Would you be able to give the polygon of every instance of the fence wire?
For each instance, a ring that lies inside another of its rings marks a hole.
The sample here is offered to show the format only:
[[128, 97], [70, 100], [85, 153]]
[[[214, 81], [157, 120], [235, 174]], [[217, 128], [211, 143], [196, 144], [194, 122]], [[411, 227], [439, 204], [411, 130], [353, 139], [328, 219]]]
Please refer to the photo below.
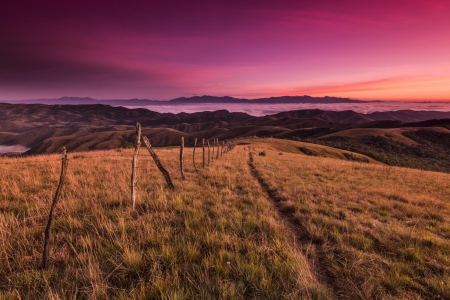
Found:
[[[16, 161], [2, 162], [0, 158], [0, 165], [13, 165], [20, 164], [37, 163], [58, 162], [62, 161], [60, 160], [62, 159], [48, 159], [34, 160], [30, 160], [25, 157], [20, 157], [16, 158], [8, 158], [6, 159], [15, 160], [26, 160], [24, 161]], [[101, 158], [105, 160], [126, 160], [130, 161], [133, 159], [126, 157], [114, 158], [102, 156], [96, 156], [94, 157], [68, 157], [71, 161], [91, 159], [96, 159]], [[153, 161], [150, 157], [150, 159], [146, 158], [144, 159], [140, 157], [138, 161]]]
[[[61, 158], [44, 159], [34, 160], [29, 160], [27, 156], [7, 157], [8, 156], [0, 157], [0, 165], [13, 165], [20, 164], [37, 163], [56, 162], [60, 162]], [[72, 154], [72, 156], [68, 158], [72, 161], [76, 160], [97, 159], [101, 158], [106, 160], [108, 159], [115, 160], [113, 159], [120, 160], [127, 160], [131, 161], [133, 157], [126, 157], [122, 155], [110, 155], [106, 156], [102, 155], [91, 156], [93, 155], [86, 156], [82, 154]], [[152, 157], [144, 158], [140, 155], [139, 157], [139, 161], [153, 161]], [[11, 161], [5, 162], [1, 160], [9, 160]], [[229, 148], [227, 152], [231, 150], [233, 148]], [[226, 152], [224, 150], [223, 156]]]

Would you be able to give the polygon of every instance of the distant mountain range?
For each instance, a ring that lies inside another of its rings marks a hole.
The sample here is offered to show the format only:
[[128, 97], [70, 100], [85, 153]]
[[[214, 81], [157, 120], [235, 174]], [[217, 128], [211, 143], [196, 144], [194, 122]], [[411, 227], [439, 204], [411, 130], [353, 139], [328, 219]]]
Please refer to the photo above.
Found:
[[0, 102], [28, 104], [46, 104], [50, 105], [65, 104], [73, 105], [90, 104], [103, 104], [117, 106], [136, 106], [159, 105], [201, 104], [235, 103], [248, 104], [270, 104], [293, 103], [363, 103], [366, 101], [355, 100], [347, 98], [331, 97], [327, 96], [323, 97], [299, 96], [287, 96], [252, 99], [243, 99], [226, 96], [222, 97], [203, 95], [205, 96], [182, 97], [166, 101], [142, 99], [111, 99], [99, 100], [87, 97], [86, 98], [74, 97], [63, 97], [56, 99], [40, 99], [22, 100], [0, 101]]

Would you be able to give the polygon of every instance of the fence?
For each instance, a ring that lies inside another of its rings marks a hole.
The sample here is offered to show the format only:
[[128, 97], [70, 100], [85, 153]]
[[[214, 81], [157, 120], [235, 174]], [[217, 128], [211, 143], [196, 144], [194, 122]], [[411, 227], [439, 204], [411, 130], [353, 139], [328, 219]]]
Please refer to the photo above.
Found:
[[[138, 122], [136, 125], [136, 139], [134, 145], [134, 149], [132, 157], [130, 187], [130, 195], [132, 208], [135, 210], [137, 200], [138, 162], [141, 161], [140, 154], [141, 139], [142, 139], [153, 161], [165, 179], [169, 189], [176, 190], [169, 173], [164, 167], [157, 155], [153, 149], [149, 139], [141, 134], [141, 126]], [[42, 257], [42, 268], [47, 269], [50, 252], [50, 238], [52, 229], [53, 217], [53, 213], [58, 202], [63, 189], [69, 163], [68, 153], [64, 147], [61, 162], [61, 172], [57, 188], [52, 201], [46, 227], [44, 234], [44, 245]], [[209, 139], [202, 138], [202, 167], [205, 168], [233, 149], [236, 144], [231, 141], [220, 141], [216, 138], [213, 139], [211, 144]], [[179, 167], [182, 180], [186, 180], [184, 169], [185, 165], [184, 158], [184, 137], [182, 137], [180, 143]], [[196, 163], [196, 156], [197, 138], [194, 139], [192, 163], [196, 172], [199, 172]], [[206, 155], [205, 140], [208, 147], [207, 152], [208, 160], [206, 165], [205, 161]], [[46, 162], [49, 160], [39, 160], [29, 161], [23, 163], [37, 162]], [[81, 155], [75, 155], [72, 159], [85, 158]], [[104, 157], [102, 156], [94, 156], [90, 158]], [[7, 162], [6, 164], [15, 164]], [[146, 161], [147, 159], [142, 159]]]

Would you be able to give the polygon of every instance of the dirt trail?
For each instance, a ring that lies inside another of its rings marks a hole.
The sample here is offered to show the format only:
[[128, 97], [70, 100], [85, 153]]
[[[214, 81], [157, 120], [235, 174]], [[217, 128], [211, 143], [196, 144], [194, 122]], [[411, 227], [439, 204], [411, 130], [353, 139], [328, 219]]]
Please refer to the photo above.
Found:
[[[254, 165], [253, 153], [249, 151], [249, 159], [248, 164], [252, 175], [260, 185], [262, 189], [268, 196], [269, 201], [273, 204], [279, 215], [285, 223], [287, 227], [292, 233], [298, 243], [297, 246], [301, 252], [305, 254], [309, 262], [310, 268], [315, 275], [319, 282], [325, 285], [332, 290], [334, 295], [339, 294], [337, 287], [333, 284], [333, 279], [323, 264], [323, 255], [320, 250], [321, 246], [322, 246], [320, 242], [314, 240], [308, 232], [302, 223], [295, 215], [295, 210], [284, 203], [288, 200], [278, 194], [276, 190], [270, 188]], [[309, 246], [313, 245], [312, 250]], [[305, 253], [307, 250], [309, 253]]]

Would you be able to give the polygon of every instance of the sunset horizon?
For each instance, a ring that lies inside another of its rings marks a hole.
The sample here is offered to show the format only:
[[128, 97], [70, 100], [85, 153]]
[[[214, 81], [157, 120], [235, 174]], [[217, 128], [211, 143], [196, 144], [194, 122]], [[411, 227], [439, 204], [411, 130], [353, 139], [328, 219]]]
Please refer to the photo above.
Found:
[[118, 1], [79, 1], [71, 3], [47, 0], [36, 3], [32, 1], [11, 2], [5, 3], [0, 25], [1, 46], [0, 51], [0, 99], [5, 100], [70, 97], [91, 97], [97, 99], [145, 99], [166, 100], [197, 95], [229, 96], [250, 99], [276, 96], [309, 95], [315, 97], [331, 96], [367, 100], [398, 101], [450, 101], [450, 41], [448, 33], [450, 15], [449, 3], [443, 0], [425, 1], [380, 1], [372, 3], [351, 0], [338, 3], [328, 0], [273, 3], [269, 1], [185, 2], [136, 1], [131, 4]]
[[323, 96], [313, 96], [313, 94], [278, 94], [280, 95], [273, 94], [249, 97], [243, 96], [236, 96], [225, 94], [221, 95], [203, 94], [194, 94], [190, 95], [182, 95], [170, 98], [155, 99], [148, 97], [147, 98], [143, 97], [139, 98], [135, 97], [125, 97], [121, 98], [115, 97], [108, 98], [92, 97], [85, 95], [77, 96], [65, 95], [50, 97], [19, 98], [15, 99], [0, 99], [0, 101], [12, 102], [21, 101], [44, 100], [82, 99], [89, 99], [97, 101], [121, 101], [134, 100], [145, 101], [168, 102], [176, 99], [183, 98], [189, 99], [199, 97], [208, 97], [223, 98], [227, 97], [237, 99], [248, 100], [251, 102], [252, 100], [276, 98], [287, 97], [309, 97], [313, 99], [332, 98], [337, 98], [353, 100], [364, 102], [400, 102], [405, 103], [409, 102], [416, 103], [424, 102], [437, 103], [441, 103], [450, 102], [450, 99], [423, 99], [419, 98], [415, 99], [411, 98], [399, 99], [380, 99], [372, 98], [374, 99], [340, 96], [336, 96], [329, 94], [323, 94]]

